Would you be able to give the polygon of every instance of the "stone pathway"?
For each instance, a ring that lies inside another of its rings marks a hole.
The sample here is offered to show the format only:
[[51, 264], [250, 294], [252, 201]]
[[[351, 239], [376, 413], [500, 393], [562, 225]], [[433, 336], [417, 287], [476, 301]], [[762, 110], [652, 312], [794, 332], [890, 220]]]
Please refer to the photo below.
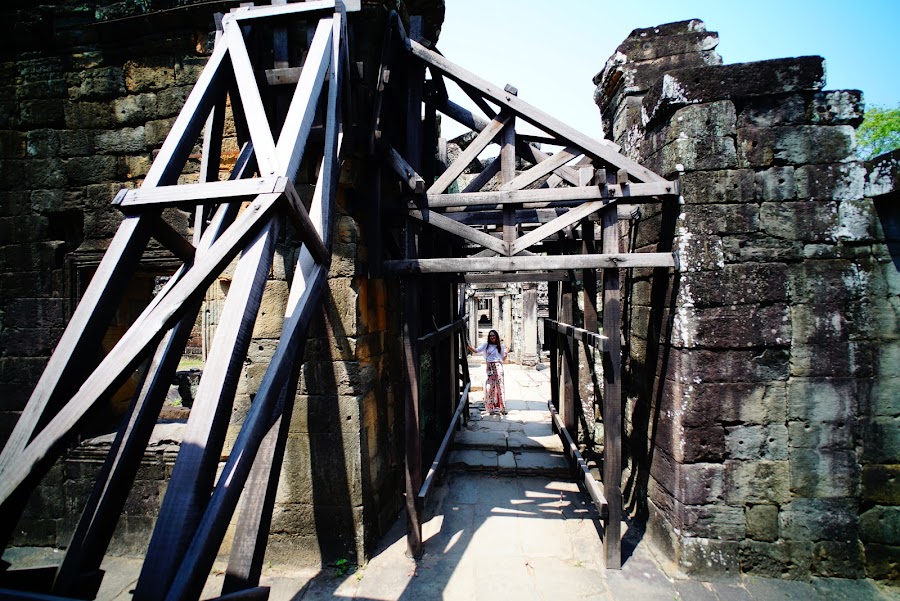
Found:
[[[441, 599], [448, 601], [548, 601], [552, 600], [699, 601], [900, 601], [900, 589], [889, 589], [865, 580], [815, 579], [809, 582], [777, 580], [743, 576], [709, 582], [690, 579], [674, 572], [632, 528], [624, 534], [629, 555], [622, 570], [606, 570], [602, 564], [602, 546], [594, 508], [585, 494], [560, 471], [561, 448], [552, 434], [545, 400], [549, 393], [549, 373], [514, 365], [505, 366], [509, 415], [488, 417], [480, 403], [484, 367], [473, 362], [471, 369], [474, 387], [469, 425], [458, 436], [458, 445], [450, 460], [451, 468], [426, 508], [423, 532], [426, 552], [418, 562], [406, 557], [405, 516], [401, 515], [366, 566], [344, 572], [336, 568], [304, 569], [267, 565], [260, 584], [271, 587], [272, 601], [314, 601], [330, 599], [356, 599], [362, 601], [411, 601]], [[136, 559], [107, 558], [103, 566], [107, 573], [97, 599], [108, 601], [129, 601], [141, 563]], [[18, 565], [48, 563], [48, 550], [14, 549], [3, 555]], [[215, 597], [221, 588], [225, 564], [215, 564], [202, 598]]]

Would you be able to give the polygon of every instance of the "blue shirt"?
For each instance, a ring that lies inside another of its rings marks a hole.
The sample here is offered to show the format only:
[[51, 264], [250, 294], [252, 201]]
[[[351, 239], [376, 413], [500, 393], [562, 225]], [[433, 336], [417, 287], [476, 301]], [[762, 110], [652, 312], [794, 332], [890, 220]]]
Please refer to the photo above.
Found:
[[501, 362], [507, 355], [505, 345], [500, 344], [499, 352], [496, 345], [490, 345], [490, 347], [486, 341], [476, 348], [476, 352], [483, 352], [487, 362]]

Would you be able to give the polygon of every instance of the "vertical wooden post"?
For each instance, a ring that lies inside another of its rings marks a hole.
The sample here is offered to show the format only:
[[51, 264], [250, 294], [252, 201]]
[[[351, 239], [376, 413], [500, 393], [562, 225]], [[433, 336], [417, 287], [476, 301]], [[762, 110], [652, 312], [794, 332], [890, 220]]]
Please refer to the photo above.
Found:
[[[559, 387], [559, 363], [558, 359], [559, 339], [559, 334], [555, 329], [545, 328], [545, 338], [548, 343], [551, 383], [551, 401], [558, 413], [560, 408]], [[559, 300], [559, 287], [560, 283], [555, 281], [550, 281], [548, 284], [548, 309], [549, 319], [556, 322], [559, 318], [558, 304]]]
[[[560, 341], [562, 348], [562, 374], [560, 380], [560, 416], [565, 427], [574, 436], [576, 424], [575, 409], [575, 390], [577, 374], [577, 368], [572, 369], [575, 357], [574, 348], [574, 340], [566, 337]], [[573, 324], [573, 306], [574, 298], [572, 281], [563, 281], [560, 299], [560, 314], [559, 321], [566, 324]]]
[[[621, 544], [622, 495], [621, 490], [622, 448], [621, 367], [621, 318], [619, 269], [603, 269], [603, 332], [607, 339], [607, 350], [604, 354], [604, 395], [603, 410], [604, 432], [604, 451], [603, 474], [604, 492], [608, 505], [608, 516], [604, 531], [604, 551], [607, 568], [618, 569], [622, 566]], [[618, 223], [616, 207], [612, 206], [602, 212], [602, 253], [619, 253]]]
[[[404, 283], [404, 304], [403, 337], [404, 357], [407, 374], [407, 388], [405, 398], [405, 467], [408, 553], [415, 558], [422, 555], [422, 515], [417, 503], [418, 492], [422, 482], [422, 470], [419, 389], [418, 373], [419, 369], [419, 358], [416, 344], [419, 334], [419, 281], [415, 278], [408, 278]], [[421, 62], [410, 60], [407, 65], [406, 148], [406, 157], [412, 167], [418, 172], [422, 165], [422, 128], [421, 113], [425, 69]], [[408, 218], [404, 233], [406, 259], [418, 258], [417, 240], [414, 221]], [[413, 15], [410, 19], [410, 39], [418, 39], [422, 33], [422, 17]]]
[[[511, 117], [503, 129], [500, 135], [501, 142], [500, 157], [501, 164], [500, 169], [502, 183], [506, 183], [515, 178], [515, 165], [516, 161], [515, 146], [515, 117]], [[518, 205], [506, 204], [503, 207], [503, 241], [510, 247], [516, 239], [518, 234], [515, 212]], [[517, 95], [517, 90], [513, 86], [507, 85], [504, 89], [512, 95]]]

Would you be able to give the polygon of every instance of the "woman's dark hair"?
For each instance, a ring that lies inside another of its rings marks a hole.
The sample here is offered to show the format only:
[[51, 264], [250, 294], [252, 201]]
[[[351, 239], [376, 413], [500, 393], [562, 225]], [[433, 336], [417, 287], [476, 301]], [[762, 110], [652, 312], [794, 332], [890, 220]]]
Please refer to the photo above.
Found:
[[[499, 353], [500, 350], [500, 342], [499, 333], [495, 330], [490, 330], [488, 334], [487, 341], [488, 346], [494, 345], [497, 349]], [[496, 336], [497, 341], [495, 345], [491, 343], [491, 336], [492, 334]]]

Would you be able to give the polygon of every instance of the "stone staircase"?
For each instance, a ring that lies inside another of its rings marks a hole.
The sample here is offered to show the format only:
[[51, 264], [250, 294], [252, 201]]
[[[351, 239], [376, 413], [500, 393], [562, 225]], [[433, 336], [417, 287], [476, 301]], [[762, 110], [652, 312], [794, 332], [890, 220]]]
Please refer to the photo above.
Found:
[[472, 382], [468, 425], [457, 433], [448, 463], [449, 469], [494, 473], [505, 476], [537, 475], [564, 479], [572, 474], [566, 459], [560, 439], [552, 430], [550, 414], [546, 404], [549, 394], [549, 371], [513, 364], [504, 365], [508, 415], [489, 415], [485, 409], [483, 391], [485, 372], [482, 359], [470, 359], [470, 371]]

